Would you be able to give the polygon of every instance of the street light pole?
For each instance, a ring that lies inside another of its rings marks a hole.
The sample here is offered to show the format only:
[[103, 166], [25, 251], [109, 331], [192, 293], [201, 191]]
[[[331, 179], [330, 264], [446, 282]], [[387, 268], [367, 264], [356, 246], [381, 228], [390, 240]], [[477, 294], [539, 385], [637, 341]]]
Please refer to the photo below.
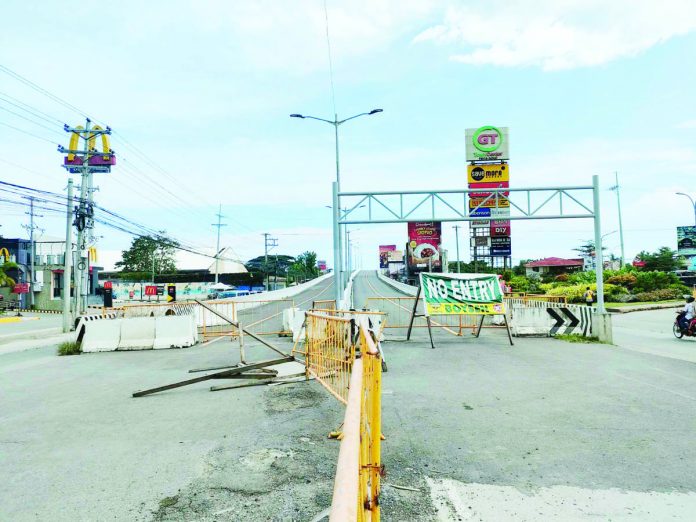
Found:
[[459, 240], [459, 228], [462, 228], [458, 225], [454, 225], [453, 227], [455, 230], [456, 243], [457, 263], [457, 273], [461, 273], [460, 261]]
[[308, 116], [300, 114], [291, 114], [289, 117], [305, 119], [311, 119], [324, 122], [333, 125], [335, 130], [335, 147], [336, 173], [334, 205], [339, 205], [334, 209], [333, 216], [335, 222], [333, 227], [334, 257], [334, 266], [336, 289], [336, 301], [338, 304], [346, 278], [344, 278], [344, 248], [340, 225], [338, 222], [340, 218], [340, 196], [337, 195], [341, 192], [340, 179], [339, 142], [338, 127], [346, 122], [359, 117], [369, 115], [373, 115], [384, 111], [381, 109], [374, 109], [369, 112], [361, 113], [339, 121], [337, 114], [334, 114], [334, 120], [329, 120], [312, 116]]
[[688, 198], [690, 201], [693, 207], [694, 211], [694, 216], [695, 224], [696, 226], [696, 201], [689, 195], [685, 193], [679, 192], [675, 193], [678, 195], [682, 195]]
[[623, 268], [625, 261], [624, 244], [624, 240], [622, 222], [622, 216], [620, 200], [620, 188], [618, 180], [618, 174], [619, 173], [615, 172], [615, 185], [610, 189], [616, 192], [618, 212], [619, 228], [620, 240], [621, 256], [621, 260], [620, 267]]

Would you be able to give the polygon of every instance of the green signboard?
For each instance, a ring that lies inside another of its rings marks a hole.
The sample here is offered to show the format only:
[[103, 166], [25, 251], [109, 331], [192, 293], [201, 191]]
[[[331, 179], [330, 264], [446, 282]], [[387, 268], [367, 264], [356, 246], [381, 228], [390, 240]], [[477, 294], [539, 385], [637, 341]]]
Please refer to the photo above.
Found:
[[502, 290], [497, 275], [493, 274], [448, 274], [420, 273], [421, 291], [424, 299], [426, 316], [435, 315], [467, 315], [500, 314], [505, 314]]

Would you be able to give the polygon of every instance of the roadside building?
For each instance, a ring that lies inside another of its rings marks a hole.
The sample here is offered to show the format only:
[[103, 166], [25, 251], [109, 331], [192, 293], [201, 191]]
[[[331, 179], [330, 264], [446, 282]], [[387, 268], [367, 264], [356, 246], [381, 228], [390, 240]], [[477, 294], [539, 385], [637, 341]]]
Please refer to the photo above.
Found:
[[535, 274], [541, 277], [548, 275], [554, 276], [561, 274], [579, 271], [583, 269], [583, 259], [568, 259], [553, 257], [546, 258], [530, 262], [525, 264], [526, 275], [533, 278]]
[[[34, 265], [36, 273], [33, 287], [29, 290], [34, 292], [34, 304], [36, 309], [62, 311], [62, 290], [64, 286], [64, 269], [65, 241], [45, 237], [35, 243], [36, 255]], [[16, 263], [19, 267], [7, 270], [8, 275], [18, 283], [27, 283], [31, 281], [31, 244], [28, 239], [14, 238], [0, 238], [0, 249], [6, 248], [10, 256], [9, 261]], [[93, 304], [101, 301], [97, 294], [99, 273], [103, 268], [99, 266], [89, 265], [89, 276], [88, 303]], [[12, 288], [5, 287], [0, 289], [4, 299], [13, 300], [19, 299], [21, 307], [28, 308], [30, 303], [29, 294], [12, 294]], [[71, 283], [71, 297], [74, 294]]]

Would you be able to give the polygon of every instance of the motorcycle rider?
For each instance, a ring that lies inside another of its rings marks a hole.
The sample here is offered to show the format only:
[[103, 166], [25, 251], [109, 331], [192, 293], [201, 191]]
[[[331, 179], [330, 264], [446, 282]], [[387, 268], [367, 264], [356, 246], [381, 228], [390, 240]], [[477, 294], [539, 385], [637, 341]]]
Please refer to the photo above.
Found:
[[679, 325], [682, 331], [686, 332], [689, 328], [691, 322], [696, 316], [696, 306], [693, 302], [696, 300], [693, 296], [689, 296], [686, 300], [686, 303], [683, 309], [683, 314], [679, 321]]

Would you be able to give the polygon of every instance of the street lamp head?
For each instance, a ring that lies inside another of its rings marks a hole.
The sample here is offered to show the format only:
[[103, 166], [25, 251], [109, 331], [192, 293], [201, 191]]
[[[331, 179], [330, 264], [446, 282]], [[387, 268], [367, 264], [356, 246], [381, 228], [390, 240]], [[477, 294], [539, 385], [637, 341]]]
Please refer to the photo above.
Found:
[[383, 112], [383, 109], [372, 109], [368, 114], [368, 115], [372, 115], [378, 113]]
[[300, 114], [291, 114], [290, 117], [296, 118], [300, 118], [304, 119], [304, 116]]

